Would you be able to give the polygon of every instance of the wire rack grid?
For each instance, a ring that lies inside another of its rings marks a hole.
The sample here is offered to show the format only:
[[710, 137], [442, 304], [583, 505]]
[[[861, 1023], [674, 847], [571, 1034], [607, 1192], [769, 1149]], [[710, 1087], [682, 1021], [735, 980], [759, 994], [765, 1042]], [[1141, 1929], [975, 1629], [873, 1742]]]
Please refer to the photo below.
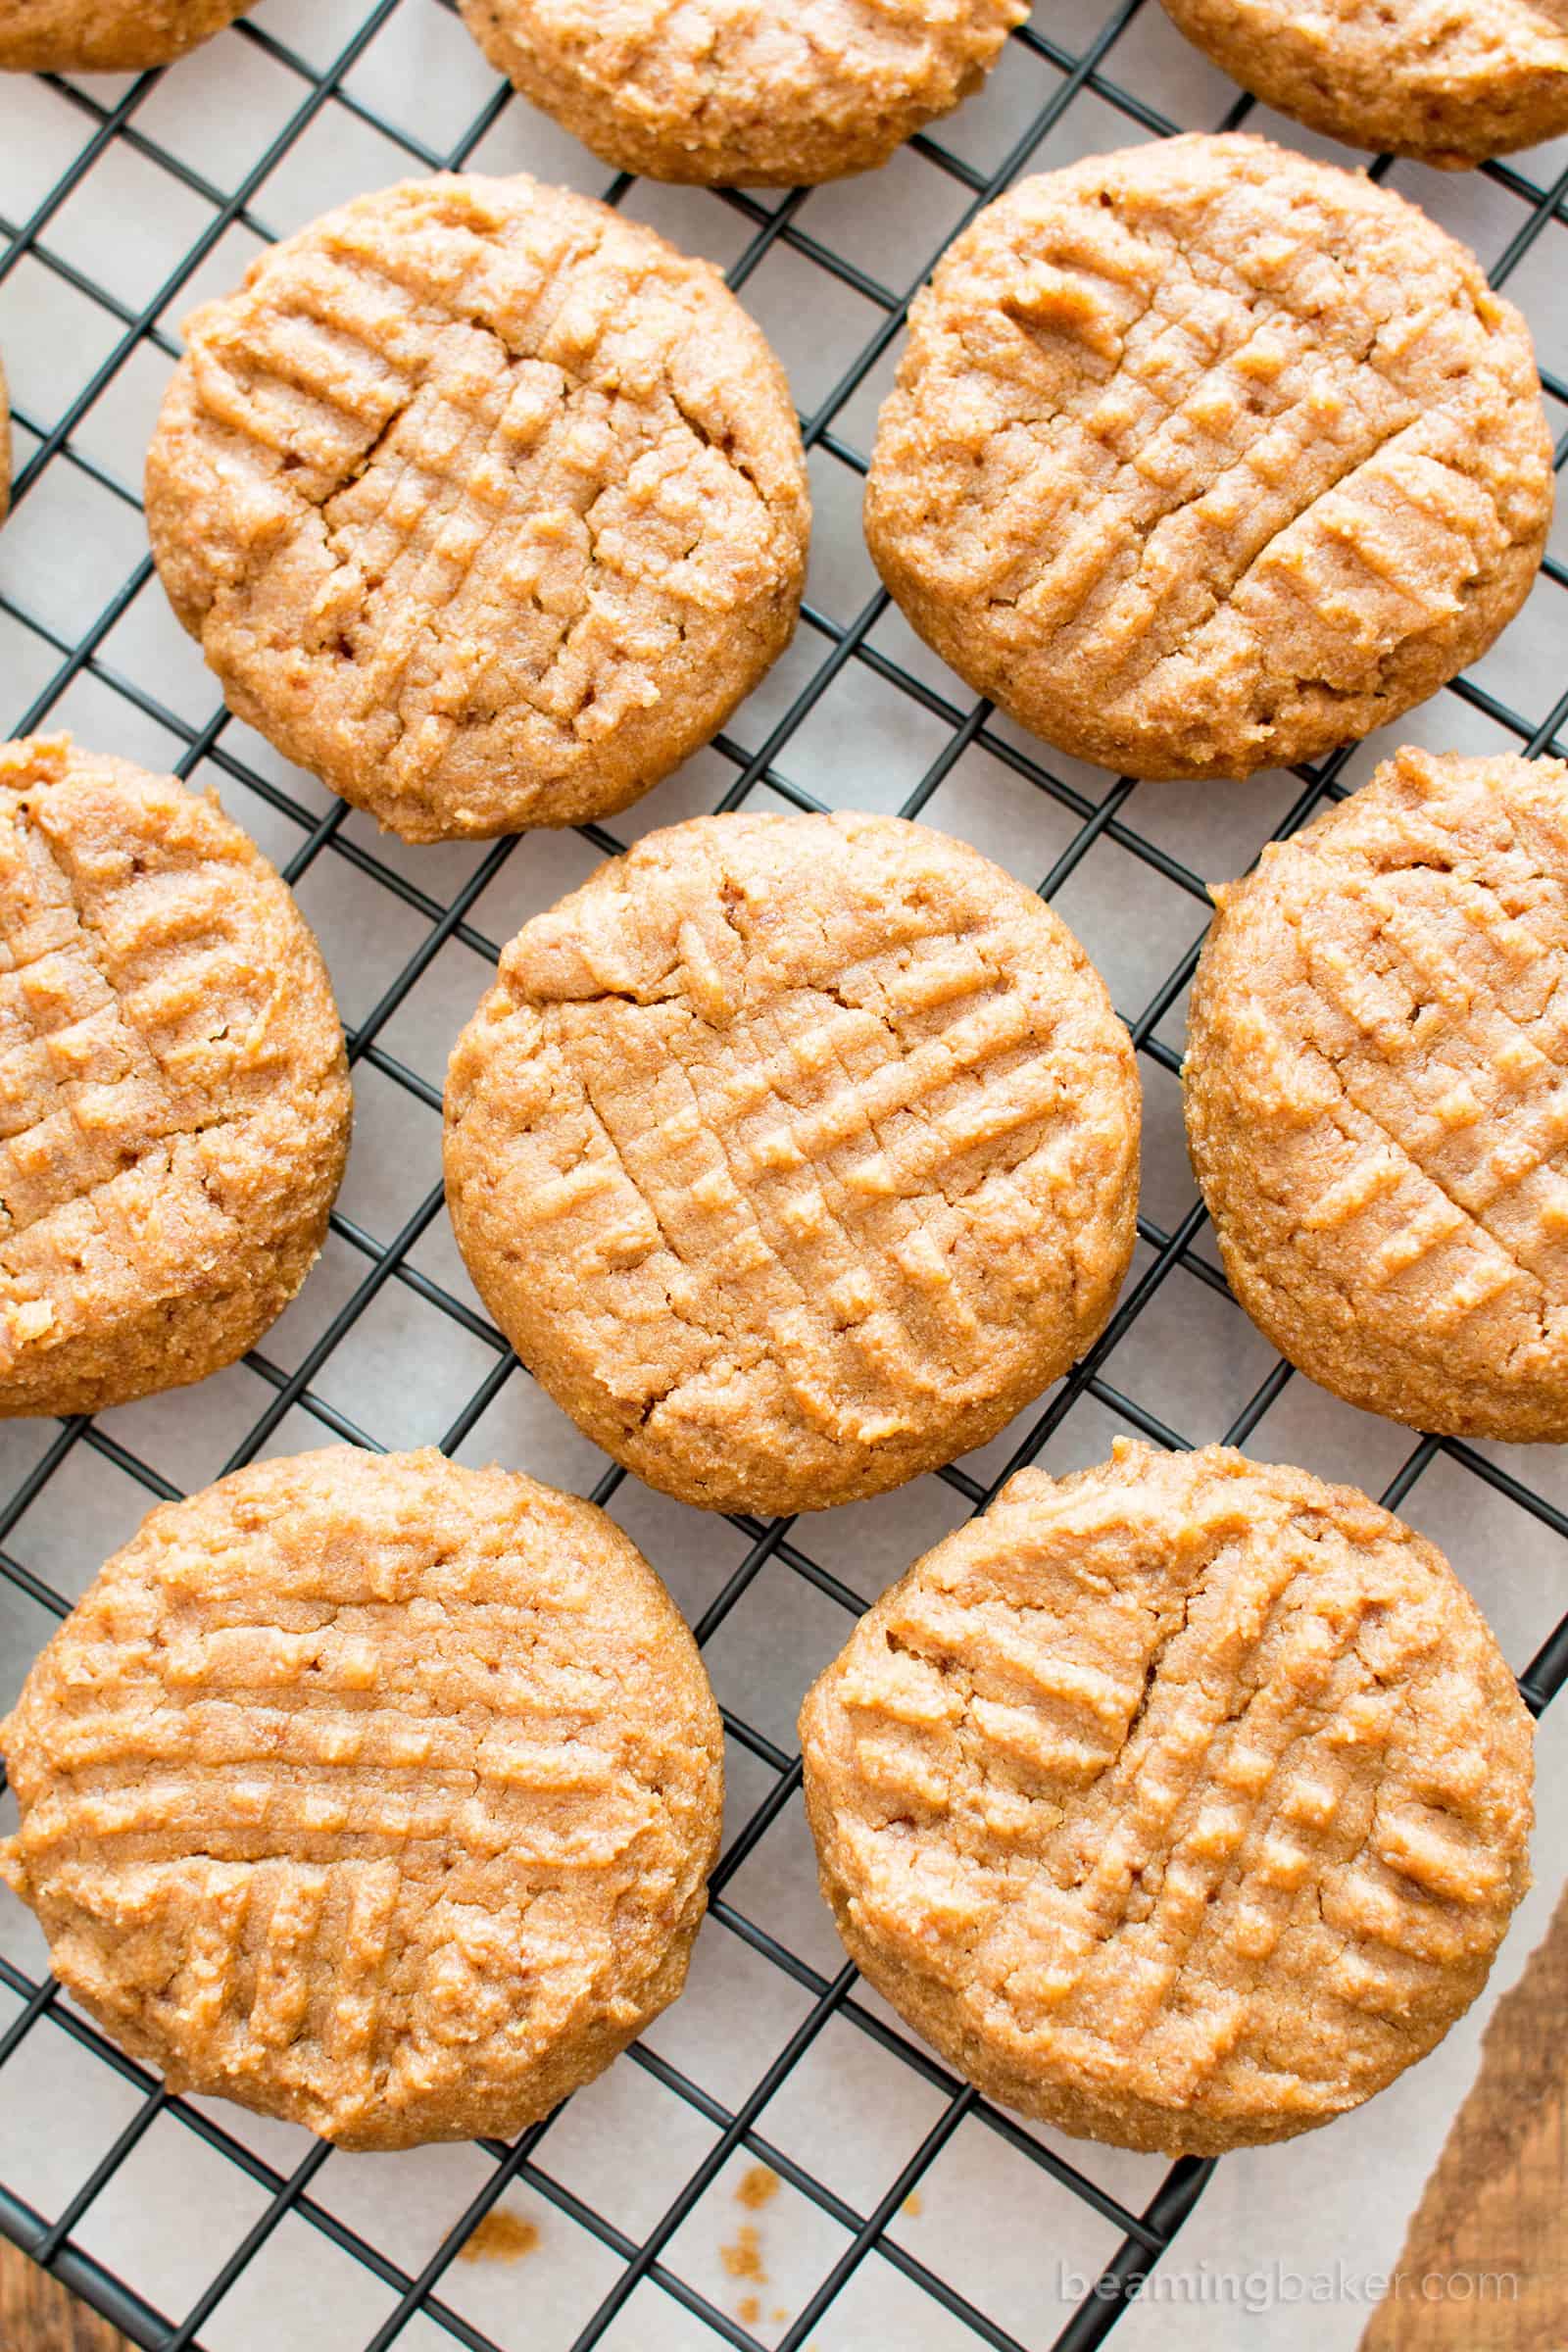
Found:
[[[671, 1580], [714, 1670], [728, 1737], [732, 1803], [692, 1989], [597, 2088], [522, 2135], [418, 2171], [416, 2159], [352, 2160], [226, 2107], [172, 2097], [60, 1992], [24, 1914], [0, 1914], [0, 2229], [146, 2347], [269, 2343], [588, 2352], [590, 2345], [1088, 2347], [1102, 2340], [1190, 2213], [1212, 2167], [1115, 2159], [1001, 2114], [938, 2064], [861, 1984], [809, 1909], [793, 1701], [883, 1581], [1027, 1460], [1093, 1460], [1119, 1427], [1173, 1446], [1217, 1438], [1288, 1454], [1326, 1426], [1231, 1302], [1175, 1146], [1182, 1002], [1207, 915], [1200, 862], [1230, 873], [1367, 771], [1369, 748], [1240, 791], [1136, 787], [1064, 762], [974, 701], [909, 638], [866, 566], [855, 526], [871, 424], [910, 297], [955, 230], [1017, 173], [1128, 140], [1248, 121], [1309, 147], [1200, 64], [1142, 0], [1057, 0], [1015, 33], [986, 94], [870, 182], [776, 197], [657, 190], [605, 172], [494, 81], [443, 0], [271, 0], [172, 74], [111, 82], [15, 81], [1, 96], [0, 314], [17, 407], [15, 512], [0, 542], [0, 715], [9, 734], [69, 722], [86, 739], [212, 782], [280, 863], [320, 930], [350, 1025], [361, 1137], [321, 1268], [262, 1348], [198, 1394], [82, 1421], [9, 1425], [0, 1453], [0, 1646], [8, 1697], [50, 1627], [144, 1508], [266, 1451], [339, 1439], [370, 1446], [417, 1441], [560, 1476], [622, 1515]], [[515, 921], [649, 823], [740, 806], [875, 804], [965, 832], [1056, 902], [1111, 977], [1140, 1054], [1163, 1171], [1146, 1187], [1135, 1274], [1102, 1340], [1042, 1404], [987, 1451], [883, 1502], [812, 1521], [704, 1520], [651, 1498], [555, 1419], [478, 1306], [446, 1239], [435, 1152], [442, 1053]], [[164, 612], [140, 524], [135, 458], [190, 302], [234, 280], [251, 251], [337, 197], [423, 170], [525, 164], [624, 204], [715, 258], [781, 346], [801, 399], [818, 516], [818, 554], [797, 646], [710, 750], [610, 831], [405, 854], [232, 720]], [[1421, 1438], [1334, 1409], [1322, 1463], [1416, 1514], [1424, 1497], [1544, 1564], [1507, 1625], [1528, 1703], [1539, 1713], [1568, 1675], [1563, 1502], [1540, 1456]], [[1528, 612], [1547, 616], [1403, 728], [1441, 745], [1557, 750], [1568, 694], [1552, 695], [1568, 566], [1553, 553]], [[1568, 256], [1568, 150], [1446, 182], [1382, 159], [1373, 169], [1456, 220], [1527, 302]], [[996, 2166], [1004, 2165], [1036, 2268], [1052, 2231], [1087, 2257], [1088, 2292], [1047, 2318], [997, 2284]], [[757, 2225], [715, 2257], [699, 2230], [742, 2166], [799, 2218], [788, 2284], [763, 2285]], [[183, 2264], [142, 2262], [136, 2217], [196, 2152], [235, 2188], [192, 2206]], [[481, 2292], [460, 2252], [490, 2215], [521, 2198], [549, 2223], [529, 2268]], [[45, 2111], [68, 2075], [90, 2122], [6, 2133], [7, 2087], [37, 2078]], [[853, 2167], [837, 2160], [833, 2082], [879, 2124]], [[275, 2258], [284, 2244], [334, 2256], [333, 2283], [289, 2290]], [[1541, 355], [1554, 430], [1568, 426], [1562, 339]], [[956, 2226], [921, 2235], [921, 2194], [946, 2179]]]

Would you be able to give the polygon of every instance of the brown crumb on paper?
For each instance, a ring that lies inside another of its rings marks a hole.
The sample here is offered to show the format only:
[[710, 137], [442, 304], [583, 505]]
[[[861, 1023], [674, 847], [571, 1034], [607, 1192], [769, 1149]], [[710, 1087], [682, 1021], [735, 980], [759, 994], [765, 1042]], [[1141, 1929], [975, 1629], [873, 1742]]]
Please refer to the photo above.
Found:
[[466, 2261], [495, 2260], [510, 2263], [519, 2260], [533, 2251], [540, 2241], [540, 2230], [535, 2223], [501, 2206], [487, 2213], [459, 2249], [460, 2258]]
[[720, 2247], [720, 2257], [726, 2271], [731, 2278], [750, 2279], [760, 2284], [766, 2283], [766, 2274], [762, 2264], [758, 2230], [752, 2224], [742, 2224], [738, 2229], [735, 2242]]
[[904, 2201], [902, 2208], [903, 2213], [911, 2219], [919, 2218], [923, 2210], [923, 2199], [920, 2191], [916, 2189], [910, 2191]]
[[770, 2201], [781, 2185], [779, 2176], [766, 2165], [759, 2164], [753, 2166], [744, 2174], [735, 2190], [736, 2201], [751, 2210], [758, 2210]]
[[749, 2294], [741, 2299], [737, 2307], [737, 2316], [743, 2325], [750, 2327], [756, 2324], [760, 2316], [761, 2307], [758, 2296]]

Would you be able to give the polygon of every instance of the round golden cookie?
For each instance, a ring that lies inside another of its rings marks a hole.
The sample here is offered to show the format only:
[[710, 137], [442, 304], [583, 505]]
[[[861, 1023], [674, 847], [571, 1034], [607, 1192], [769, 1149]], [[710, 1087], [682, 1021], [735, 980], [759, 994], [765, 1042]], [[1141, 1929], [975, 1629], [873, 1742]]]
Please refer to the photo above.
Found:
[[249, 6], [252, 0], [0, 0], [0, 69], [61, 73], [138, 72], [170, 63], [220, 31]]
[[1394, 718], [1480, 655], [1523, 603], [1541, 560], [1552, 504], [1551, 450], [1527, 327], [1463, 248], [1403, 199], [1363, 177], [1239, 135], [1161, 140], [1024, 181], [976, 218], [914, 304], [897, 386], [882, 411], [865, 501], [866, 537], [883, 578], [913, 625], [970, 685], [1066, 752], [1139, 777], [1232, 777], [1314, 758]]
[[1028, 14], [1029, 0], [688, 0], [679, 8], [653, 0], [458, 0], [464, 19], [493, 66], [609, 165], [667, 181], [786, 186], [821, 181], [879, 166], [913, 132], [952, 110], [980, 86], [1010, 29]]
[[475, 1286], [523, 1362], [597, 1444], [655, 1487], [700, 1506], [766, 1514], [814, 1509], [882, 1491], [983, 1444], [1070, 1364], [1103, 1328], [1133, 1250], [1140, 1093], [1129, 1039], [1076, 940], [1037, 897], [964, 844], [892, 817], [724, 814], [651, 834], [520, 932], [450, 1060], [446, 1093], [446, 1198]]
[[161, 2069], [172, 2090], [221, 2094], [358, 2149], [517, 2132], [601, 2071], [681, 1989], [717, 1843], [722, 1728], [696, 1646], [659, 1579], [612, 1521], [592, 1505], [499, 1469], [462, 1470], [432, 1450], [379, 1457], [336, 1447], [245, 1468], [185, 1501], [160, 1506], [108, 1564], [37, 1661], [0, 1737], [22, 1825], [0, 1853], [0, 1872], [40, 1916], [60, 1981], [126, 2050]]
[[199, 1379], [243, 1355], [284, 1309], [318, 1253], [346, 1159], [352, 1106], [342, 1032], [318, 948], [284, 882], [216, 801], [56, 736], [0, 746], [0, 1414], [84, 1414]]
[[1438, 1550], [1357, 1492], [1216, 1447], [1178, 1456], [1120, 1442], [1111, 1461], [1058, 1482], [1035, 1470], [1013, 1477], [989, 1510], [928, 1552], [872, 1609], [807, 1697], [801, 1718], [806, 1801], [826, 1895], [851, 1957], [913, 2029], [986, 2094], [1072, 2132], [1131, 2147], [1202, 2155], [1293, 2135], [1359, 2104], [1431, 2048], [1477, 1994], [1530, 1875], [1531, 1723], [1487, 1624]]
[[409, 840], [496, 835], [527, 825], [573, 823], [624, 808], [710, 737], [791, 638], [809, 533], [802, 444], [782, 370], [715, 270], [595, 201], [530, 180], [463, 175], [405, 183], [335, 211], [258, 258], [239, 291], [193, 316], [148, 460], [146, 497], [153, 551], [178, 618], [198, 638], [231, 707], [290, 758]]
[[1428, 1431], [1507, 1440], [1568, 1441], [1568, 766], [1511, 757], [1468, 759], [1403, 749], [1365, 787], [1284, 844], [1267, 847], [1255, 874], [1223, 890], [1194, 986], [1185, 1077], [1188, 1141], [1234, 1293], [1268, 1339], [1296, 1365], [1348, 1401]]
[[1438, 167], [1464, 166], [1568, 132], [1568, 0], [1171, 0], [1162, 3], [1182, 31], [1253, 95], [1320, 131], [1362, 147], [1413, 156]]

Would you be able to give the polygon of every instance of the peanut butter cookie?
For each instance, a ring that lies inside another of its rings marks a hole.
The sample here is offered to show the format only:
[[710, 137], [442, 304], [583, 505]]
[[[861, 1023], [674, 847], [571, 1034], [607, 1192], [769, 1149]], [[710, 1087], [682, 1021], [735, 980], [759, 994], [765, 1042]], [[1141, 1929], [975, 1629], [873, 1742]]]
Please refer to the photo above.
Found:
[[914, 131], [951, 111], [982, 83], [1011, 27], [1028, 14], [1029, 0], [689, 0], [677, 8], [653, 0], [459, 0], [463, 17], [494, 67], [611, 166], [668, 181], [788, 186], [878, 167]]
[[462, 1470], [432, 1450], [382, 1457], [337, 1448], [248, 1467], [185, 1501], [160, 1506], [108, 1565], [39, 1658], [0, 1738], [22, 1817], [0, 1871], [41, 1917], [60, 1981], [125, 2049], [162, 2070], [172, 2089], [220, 2093], [360, 2149], [483, 2134], [510, 2136], [599, 2073], [681, 1988], [717, 1843], [722, 1730], [697, 1648], [661, 1583], [616, 1526], [592, 1505], [502, 1470]]
[[156, 560], [178, 617], [198, 640], [232, 708], [284, 753], [409, 840], [494, 835], [528, 825], [573, 823], [625, 807], [708, 739], [791, 638], [809, 530], [801, 440], [781, 369], [716, 271], [595, 201], [531, 180], [436, 176], [358, 199], [260, 256], [238, 293], [194, 315], [148, 460], [146, 508]]
[[1568, 766], [1554, 760], [1440, 757], [1405, 748], [1355, 795], [1263, 857], [1255, 874], [1223, 890], [1195, 983], [1185, 1078], [1188, 1141], [1234, 1292], [1261, 1330], [1292, 1362], [1349, 1402], [1430, 1431], [1512, 1440], [1568, 1441]]
[[709, 1508], [792, 1513], [880, 1492], [986, 1442], [1095, 1340], [1107, 1318], [1133, 1248], [1140, 1094], [1129, 1040], [1076, 940], [1039, 899], [964, 844], [892, 817], [724, 814], [652, 834], [520, 932], [502, 956], [500, 979], [454, 1049], [446, 1088], [448, 1206], [473, 1281], [520, 1357], [593, 1440], [657, 1488]]
[[909, 342], [879, 424], [865, 506], [867, 539], [882, 575], [912, 624], [969, 684], [1066, 752], [1138, 776], [1232, 777], [1314, 758], [1399, 715], [1485, 650], [1524, 601], [1541, 559], [1552, 504], [1551, 448], [1525, 321], [1491, 291], [1474, 258], [1410, 204], [1365, 178], [1238, 135], [1159, 140], [1023, 182], [984, 212], [950, 250], [911, 313]]
[[222, 29], [250, 5], [252, 0], [0, 0], [0, 69], [64, 73], [137, 72], [171, 63]]
[[1217, 1447], [1177, 1456], [1120, 1442], [1111, 1461], [1058, 1482], [1033, 1470], [1012, 1478], [989, 1511], [940, 1544], [872, 1608], [808, 1696], [801, 1719], [806, 1799], [826, 1895], [852, 1958], [914, 2030], [985, 2093], [1067, 2131], [1136, 2148], [1201, 2154], [1293, 2135], [1361, 2103], [1431, 2048], [1477, 1994], [1530, 1875], [1532, 1726], [1490, 1630], [1440, 1552], [1360, 1494]]
[[1362, 147], [1410, 155], [1438, 167], [1460, 167], [1568, 132], [1568, 0], [1163, 0], [1167, 12], [1183, 32], [1250, 93], [1320, 131]]
[[319, 951], [286, 885], [216, 802], [56, 736], [0, 746], [0, 1414], [83, 1414], [198, 1379], [239, 1357], [282, 1312], [318, 1253], [346, 1157], [352, 1104], [342, 1034]]

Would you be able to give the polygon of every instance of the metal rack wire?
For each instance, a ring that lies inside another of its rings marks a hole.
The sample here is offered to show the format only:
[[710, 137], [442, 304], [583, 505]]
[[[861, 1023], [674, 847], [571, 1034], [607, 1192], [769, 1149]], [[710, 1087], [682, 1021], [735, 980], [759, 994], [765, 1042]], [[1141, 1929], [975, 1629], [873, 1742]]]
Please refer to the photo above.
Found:
[[[290, 2215], [318, 2230], [376, 2280], [392, 2307], [363, 2339], [367, 2352], [384, 2352], [416, 2319], [474, 2352], [494, 2352], [493, 2339], [442, 2294], [457, 2251], [512, 2183], [522, 2182], [595, 2238], [620, 2269], [569, 2344], [577, 2352], [604, 2341], [634, 2292], [651, 2281], [692, 2316], [693, 2337], [756, 2349], [760, 2337], [682, 2276], [670, 2243], [733, 2156], [744, 2151], [838, 2225], [845, 2243], [774, 2343], [798, 2352], [872, 2250], [996, 2352], [1024, 2352], [1017, 2338], [889, 2230], [961, 2124], [975, 2121], [1111, 2226], [1120, 2244], [1054, 2340], [1056, 2352], [1085, 2352], [1110, 2330], [1133, 2285], [1167, 2250], [1213, 2168], [1178, 2161], [1140, 2211], [962, 2084], [859, 1995], [852, 1967], [829, 1977], [736, 1904], [732, 1885], [800, 1789], [800, 1760], [731, 1705], [727, 1735], [764, 1779], [765, 1793], [730, 1840], [712, 1882], [712, 1919], [805, 1994], [807, 2011], [747, 2094], [731, 2106], [647, 2044], [627, 2058], [702, 2118], [714, 2136], [651, 2229], [636, 2236], [551, 2172], [550, 2118], [510, 2145], [486, 2146], [494, 2168], [420, 2269], [408, 2272], [312, 2190], [329, 2150], [319, 2142], [286, 2174], [204, 2109], [172, 2097], [42, 1980], [0, 1955], [0, 1985], [21, 2005], [0, 2041], [0, 2075], [45, 2017], [139, 2094], [135, 2112], [50, 2221], [28, 2203], [26, 2180], [0, 2186], [0, 2229], [144, 2346], [187, 2352], [240, 2276]], [[226, 37], [291, 78], [295, 104], [239, 184], [225, 191], [143, 125], [155, 74], [107, 101], [93, 88], [51, 84], [80, 119], [83, 141], [25, 219], [0, 219], [0, 288], [25, 257], [102, 314], [108, 349], [58, 415], [16, 414], [29, 447], [14, 486], [22, 509], [54, 467], [79, 474], [119, 505], [136, 508], [135, 489], [93, 453], [84, 425], [137, 353], [175, 354], [168, 315], [233, 226], [269, 233], [255, 209], [271, 174], [324, 113], [355, 119], [400, 151], [410, 172], [464, 166], [516, 99], [498, 85], [451, 147], [439, 152], [368, 101], [348, 79], [404, 0], [372, 0], [336, 56], [319, 69], [254, 19]], [[88, 678], [182, 743], [181, 774], [208, 766], [258, 796], [296, 836], [285, 872], [298, 885], [318, 860], [344, 859], [422, 927], [414, 951], [350, 1035], [351, 1059], [435, 1111], [439, 1092], [387, 1043], [388, 1026], [451, 940], [494, 961], [500, 945], [479, 924], [480, 901], [518, 845], [488, 848], [448, 897], [346, 829], [342, 803], [319, 814], [245, 757], [225, 711], [197, 728], [115, 662], [110, 638], [152, 576], [144, 555], [74, 632], [41, 617], [21, 587], [0, 592], [0, 618], [24, 632], [45, 681], [26, 703], [0, 678], [7, 733], [42, 727], [77, 680]], [[1169, 1074], [1180, 1056], [1159, 1031], [1191, 976], [1207, 910], [1200, 875], [1133, 821], [1125, 779], [1096, 799], [947, 680], [917, 674], [873, 639], [888, 603], [879, 590], [847, 622], [809, 602], [802, 619], [810, 673], [760, 742], [724, 734], [713, 748], [730, 774], [717, 806], [732, 809], [760, 786], [804, 808], [823, 805], [778, 762], [850, 665], [860, 665], [946, 733], [901, 810], [918, 815], [973, 746], [1060, 810], [1072, 834], [1038, 887], [1054, 898], [1102, 840], [1130, 855], [1150, 883], [1191, 898], [1191, 944], [1129, 1023], [1139, 1054]], [[169, 2317], [77, 2242], [77, 2231], [155, 2124], [170, 2116], [242, 2171], [266, 2200], [256, 2221], [185, 2311]], [[941, 2101], [936, 2119], [880, 2196], [862, 2211], [768, 2136], [763, 2112], [832, 2020], [846, 2021], [921, 2079]], [[388, 1238], [339, 1210], [331, 1231], [360, 1266], [352, 1291], [291, 1371], [260, 1348], [246, 1362], [270, 1393], [225, 1466], [251, 1460], [296, 1408], [331, 1438], [377, 1445], [318, 1385], [324, 1369], [387, 1284], [403, 1285], [488, 1351], [488, 1367], [438, 1441], [455, 1450], [521, 1371], [495, 1330], [411, 1255], [442, 1210], [437, 1186]], [[1118, 0], [1076, 50], [1028, 25], [1012, 36], [1049, 94], [994, 169], [976, 167], [936, 134], [911, 142], [922, 164], [956, 185], [960, 222], [1021, 172], [1086, 92], [1124, 119], [1128, 136], [1240, 124], [1248, 100], [1207, 122], [1174, 124], [1116, 72], [1143, 0]], [[139, 308], [74, 263], [51, 233], [76, 189], [115, 151], [132, 155], [202, 200], [208, 218], [172, 271]], [[936, 254], [900, 286], [887, 285], [814, 230], [805, 189], [770, 204], [737, 192], [703, 199], [739, 215], [747, 241], [727, 275], [740, 290], [777, 246], [853, 290], [875, 314], [875, 327], [803, 424], [807, 446], [853, 477], [866, 470], [844, 412], [900, 334], [908, 301]], [[986, 1484], [958, 1464], [940, 1474], [964, 1507], [982, 1508], [1002, 1477], [1038, 1454], [1082, 1398], [1163, 1445], [1188, 1442], [1116, 1379], [1116, 1353], [1177, 1267], [1228, 1299], [1196, 1205], [1170, 1229], [1142, 1217], [1143, 1265], [1100, 1343], [1050, 1398], [1007, 1463]], [[17, 1555], [12, 1535], [48, 1487], [87, 1455], [103, 1457], [154, 1498], [178, 1491], [108, 1428], [80, 1419], [63, 1424], [0, 1504], [0, 1579], [46, 1613], [63, 1616], [68, 1595]], [[851, 1618], [864, 1597], [814, 1556], [808, 1525], [733, 1520], [746, 1548], [696, 1623], [708, 1643], [763, 1572], [803, 1579]], [[1568, 1516], [1489, 1455], [1454, 1441], [1414, 1440], [1383, 1497], [1396, 1508], [1440, 1456], [1566, 1539]], [[1497, 163], [1485, 175], [1517, 214], [1491, 274], [1501, 285], [1551, 224], [1568, 220], [1568, 169], [1548, 186]], [[1517, 711], [1473, 679], [1447, 690], [1531, 754], [1549, 748], [1568, 717], [1568, 692], [1538, 713]], [[1568, 1618], [1542, 1636], [1520, 1686], [1538, 1713], [1568, 1678]], [[1346, 754], [1307, 769], [1277, 830], [1289, 833], [1342, 787]], [[1223, 1433], [1244, 1445], [1293, 1377], [1275, 1362]], [[1568, 382], [1544, 375], [1556, 420], [1568, 424]], [[609, 1466], [592, 1492], [608, 1502], [625, 1474]], [[1568, 566], [1548, 559], [1544, 582], [1568, 588]], [[604, 853], [621, 844], [595, 826], [585, 836]], [[618, 204], [634, 183], [621, 176], [604, 191]]]

